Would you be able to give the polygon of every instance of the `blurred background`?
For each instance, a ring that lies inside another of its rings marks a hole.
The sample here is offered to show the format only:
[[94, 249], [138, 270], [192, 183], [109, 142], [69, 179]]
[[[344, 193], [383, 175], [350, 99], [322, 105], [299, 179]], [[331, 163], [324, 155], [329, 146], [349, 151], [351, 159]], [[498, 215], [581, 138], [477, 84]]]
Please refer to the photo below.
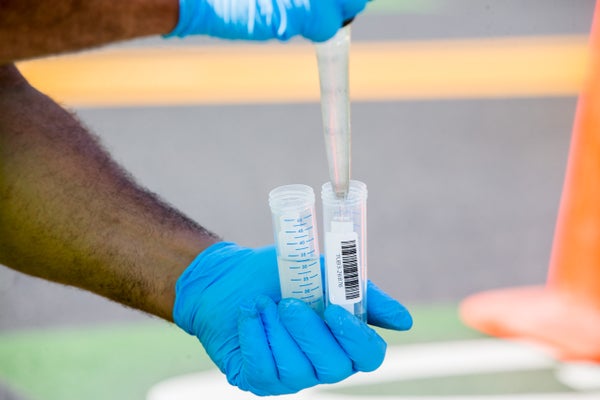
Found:
[[[368, 184], [369, 276], [392, 294], [406, 303], [457, 302], [470, 293], [489, 288], [544, 283], [576, 103], [577, 86], [558, 95], [519, 94], [512, 97], [493, 93], [477, 96], [486, 90], [455, 85], [455, 98], [445, 92], [439, 100], [425, 75], [421, 96], [415, 101], [400, 92], [397, 100], [385, 101], [352, 99], [353, 177]], [[209, 229], [227, 239], [251, 247], [273, 242], [267, 197], [270, 190], [282, 184], [305, 183], [318, 191], [328, 177], [318, 101], [268, 103], [248, 100], [245, 104], [189, 104], [150, 106], [71, 106], [91, 130], [99, 135], [107, 148], [141, 183]], [[519, 47], [520, 42], [580, 40], [582, 48], [590, 28], [593, 0], [531, 0], [381, 1], [370, 4], [368, 12], [353, 24], [353, 43], [409, 42], [415, 47], [406, 51], [406, 64], [422, 45], [435, 54], [440, 64], [428, 66], [437, 76], [444, 73], [444, 57], [451, 58], [453, 46], [464, 53], [463, 39], [470, 39], [471, 52], [493, 48], [496, 39], [509, 39], [515, 54], [504, 62], [526, 71], [532, 81], [561, 59], [559, 53], [538, 71], [521, 62]], [[146, 316], [79, 290], [52, 284], [0, 267], [0, 330], [142, 318]], [[121, 44], [119, 48], [233, 45], [228, 42], [193, 38], [182, 40], [149, 39]], [[482, 80], [480, 86], [496, 87], [494, 74], [503, 80], [503, 64], [495, 71], [486, 63], [488, 82]], [[464, 60], [464, 70], [476, 70], [480, 67]], [[281, 81], [298, 79], [280, 70]], [[374, 81], [381, 66], [373, 65]], [[403, 69], [385, 73], [402, 76]], [[314, 77], [316, 66], [305, 73]], [[246, 71], [250, 78], [261, 71]], [[447, 80], [460, 79], [448, 72]], [[312, 92], [318, 97], [318, 82]]]
[[[545, 283], [577, 97], [585, 71], [586, 45], [594, 7], [594, 0], [376, 0], [353, 24], [353, 40], [360, 62], [360, 78], [351, 73], [352, 100], [353, 178], [366, 182], [369, 192], [368, 207], [369, 277], [406, 305], [455, 305], [469, 294], [493, 288]], [[276, 100], [243, 96], [213, 88], [200, 100], [157, 95], [153, 101], [126, 102], [111, 85], [110, 63], [96, 79], [115, 93], [95, 103], [93, 90], [81, 97], [65, 89], [70, 83], [35, 71], [47, 68], [42, 60], [19, 66], [32, 81], [72, 109], [137, 180], [213, 232], [242, 245], [259, 246], [273, 242], [267, 195], [270, 190], [282, 184], [305, 183], [317, 191], [328, 178], [316, 77], [316, 61], [304, 70], [305, 76], [283, 69], [268, 73], [282, 83]], [[0, 331], [6, 333], [55, 328], [93, 327], [124, 322], [145, 322], [152, 318], [83, 291], [39, 280], [0, 267]], [[167, 55], [193, 51], [207, 60], [235, 54], [242, 44], [196, 38], [181, 40], [153, 38], [120, 44], [93, 52], [92, 56], [137, 54], [145, 50]], [[220, 75], [204, 77], [209, 81], [261, 80], [265, 72], [228, 60], [230, 67]], [[283, 50], [284, 45], [268, 44], [248, 48], [242, 61], [256, 48], [256, 58]], [[309, 45], [299, 40], [285, 46], [292, 56], [313, 55]], [[380, 62], [394, 51], [402, 52], [399, 63], [387, 66]], [[310, 82], [309, 96], [297, 95], [295, 82]], [[391, 82], [392, 89], [379, 91], [379, 82]], [[69, 59], [51, 60], [69, 69]], [[143, 71], [131, 71], [130, 79], [145, 75]], [[369, 48], [378, 64], [369, 64]]]

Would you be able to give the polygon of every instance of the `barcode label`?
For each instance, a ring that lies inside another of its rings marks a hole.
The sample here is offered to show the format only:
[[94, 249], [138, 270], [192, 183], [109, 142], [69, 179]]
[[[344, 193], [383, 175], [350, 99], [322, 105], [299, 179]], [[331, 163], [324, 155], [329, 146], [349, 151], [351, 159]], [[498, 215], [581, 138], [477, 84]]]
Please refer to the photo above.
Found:
[[360, 258], [358, 246], [358, 238], [355, 232], [338, 233], [336, 232], [326, 232], [325, 237], [325, 246], [326, 268], [328, 297], [331, 303], [340, 305], [357, 303], [362, 300], [360, 267]]
[[360, 297], [360, 291], [358, 266], [357, 249], [356, 240], [341, 241], [341, 249], [343, 269], [344, 278], [345, 296], [346, 300], [353, 300]]

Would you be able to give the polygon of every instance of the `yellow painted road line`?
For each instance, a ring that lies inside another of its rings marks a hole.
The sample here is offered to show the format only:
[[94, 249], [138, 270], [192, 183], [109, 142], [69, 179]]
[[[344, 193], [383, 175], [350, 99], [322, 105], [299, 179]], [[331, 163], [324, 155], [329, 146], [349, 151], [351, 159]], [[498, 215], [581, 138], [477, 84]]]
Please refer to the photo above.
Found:
[[[58, 100], [72, 106], [107, 106], [311, 102], [319, 100], [318, 76], [313, 46], [298, 44], [246, 45], [154, 48], [114, 48], [73, 55], [24, 62], [17, 65], [36, 87]], [[585, 75], [588, 56], [586, 36], [551, 36], [484, 39], [396, 42], [355, 42], [352, 46], [350, 73], [352, 101], [389, 101], [409, 99], [527, 97], [576, 95], [581, 88]]]

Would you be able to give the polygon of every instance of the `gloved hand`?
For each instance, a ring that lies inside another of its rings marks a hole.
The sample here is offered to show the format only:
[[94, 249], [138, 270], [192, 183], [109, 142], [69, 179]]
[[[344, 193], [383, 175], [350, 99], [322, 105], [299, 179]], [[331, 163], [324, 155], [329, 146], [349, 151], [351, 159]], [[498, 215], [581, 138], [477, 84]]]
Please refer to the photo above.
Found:
[[365, 8], [366, 0], [180, 0], [178, 25], [165, 37], [176, 36], [183, 37], [194, 34], [202, 34], [227, 39], [264, 40], [272, 39], [287, 40], [295, 36], [300, 35], [313, 41], [319, 42], [324, 41], [332, 37], [342, 25], [344, 21], [351, 19]]
[[[243, 248], [229, 242], [222, 242], [211, 246], [200, 254], [183, 273], [176, 284], [176, 297], [173, 315], [175, 323], [189, 333], [198, 337], [210, 357], [226, 376], [230, 384], [259, 395], [272, 395], [292, 393], [322, 383], [333, 383], [344, 379], [358, 371], [373, 371], [383, 362], [386, 348], [386, 342], [372, 329], [341, 307], [332, 305], [325, 310], [324, 320], [303, 302], [293, 299], [280, 299], [279, 280], [274, 246], [257, 249]], [[369, 282], [368, 287], [368, 318], [370, 324], [391, 329], [406, 330], [412, 326], [411, 316], [405, 308]]]

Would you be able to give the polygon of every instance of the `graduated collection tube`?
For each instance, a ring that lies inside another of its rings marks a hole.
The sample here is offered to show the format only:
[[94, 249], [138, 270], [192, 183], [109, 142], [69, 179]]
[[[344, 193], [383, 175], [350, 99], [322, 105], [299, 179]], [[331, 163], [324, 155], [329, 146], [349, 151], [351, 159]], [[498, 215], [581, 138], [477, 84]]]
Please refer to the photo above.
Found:
[[319, 314], [322, 315], [324, 308], [323, 286], [320, 263], [320, 257], [315, 209], [315, 197], [312, 187], [297, 184], [277, 187], [269, 193], [269, 203], [271, 210], [282, 298], [296, 298], [303, 301]]
[[325, 260], [326, 304], [336, 304], [343, 307], [365, 322], [367, 317], [367, 298], [366, 294], [367, 272], [367, 217], [366, 212], [367, 188], [365, 184], [351, 179], [347, 196], [343, 198], [337, 196], [331, 182], [325, 183], [322, 187], [323, 221]]

